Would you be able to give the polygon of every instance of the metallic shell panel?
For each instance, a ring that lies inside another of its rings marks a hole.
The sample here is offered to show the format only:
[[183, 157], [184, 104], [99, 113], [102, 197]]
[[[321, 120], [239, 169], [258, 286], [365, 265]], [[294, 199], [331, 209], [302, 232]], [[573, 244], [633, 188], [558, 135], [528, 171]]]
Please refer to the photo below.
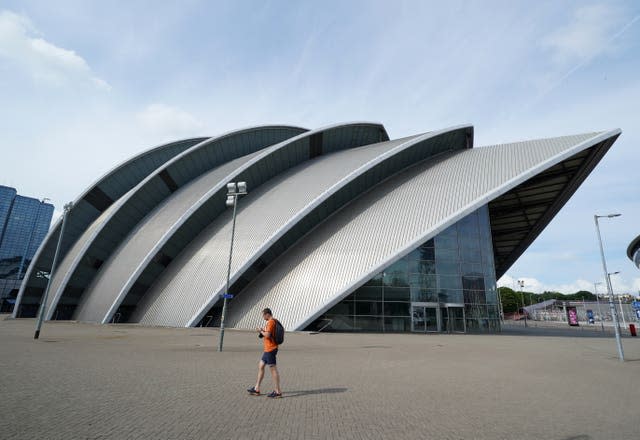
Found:
[[45, 319], [52, 319], [55, 307], [58, 303], [62, 293], [61, 286], [66, 285], [71, 269], [77, 265], [85, 251], [99, 230], [103, 227], [105, 222], [119, 206], [120, 202], [116, 202], [104, 211], [85, 231], [76, 241], [65, 256], [59, 261], [56, 272], [52, 274], [50, 290], [46, 305], [46, 314]]
[[225, 177], [260, 153], [260, 151], [234, 160], [204, 174], [186, 185], [174, 193], [162, 204], [145, 217], [113, 253], [103, 265], [91, 284], [76, 310], [75, 320], [101, 322], [110, 320], [109, 311], [118, 298], [124, 286], [128, 284], [132, 275], [138, 271], [140, 266], [145, 263], [148, 256], [153, 254], [158, 244], [163, 241], [163, 237], [175, 230], [176, 224], [180, 224], [188, 214], [210, 190], [224, 181]]
[[[241, 159], [229, 166], [222, 166], [223, 171], [214, 173], [197, 185], [190, 186], [176, 198], [165, 199], [160, 205], [161, 209], [143, 219], [133, 230], [128, 229], [129, 235], [114, 253], [106, 248], [105, 255], [109, 261], [102, 268], [85, 295], [75, 315], [76, 319], [108, 321], [137, 278], [148, 266], [151, 259], [171, 239], [180, 238], [181, 228], [186, 227], [188, 221], [203, 213], [212, 219], [225, 209], [207, 209], [207, 205], [226, 190], [226, 182], [237, 177], [241, 180], [246, 180], [254, 187], [285, 166], [309, 159], [311, 139], [319, 134], [323, 136], [322, 145], [334, 137], [341, 148], [350, 148], [388, 137], [381, 124], [359, 123], [340, 124], [296, 136]], [[191, 160], [183, 164], [183, 168], [173, 167], [181, 158], [175, 159], [165, 167], [171, 172], [171, 177], [180, 185], [189, 180], [189, 176], [200, 172], [207, 158], [191, 157], [202, 152], [201, 148], [196, 152], [186, 152]], [[252, 138], [240, 139], [236, 151], [251, 151], [242, 143], [249, 143]], [[134, 260], [140, 258], [133, 266], [123, 266], [121, 262]], [[94, 245], [93, 253], [101, 251], [98, 246]], [[250, 135], [260, 134], [256, 129]], [[183, 240], [183, 248], [189, 240]], [[124, 210], [120, 209], [121, 218]]]
[[[380, 139], [389, 139], [380, 124], [362, 123], [350, 123], [337, 125], [310, 132], [265, 150], [261, 155], [237, 170], [228, 180], [246, 180], [251, 191], [248, 199], [270, 187], [272, 182], [291, 172], [286, 170], [297, 164], [308, 162], [311, 152], [310, 146], [313, 138], [321, 134], [320, 143], [324, 151], [334, 151], [345, 148], [351, 150], [363, 145], [367, 145]], [[189, 309], [182, 314], [182, 308], [186, 308], [191, 302], [196, 308], [202, 306], [202, 301], [198, 302], [195, 297], [188, 296], [188, 301], [171, 301], [162, 296], [156, 298], [158, 290], [154, 287], [139, 303], [131, 320], [145, 322], [152, 321], [160, 325], [187, 325], [174, 323], [180, 320], [188, 322], [194, 314], [189, 315]], [[206, 230], [213, 230], [228, 222], [228, 212], [223, 212]], [[168, 295], [182, 295], [181, 292], [190, 291], [185, 286], [179, 285], [180, 281], [176, 278], [174, 286], [178, 283], [178, 291], [171, 291]], [[169, 274], [172, 267], [181, 267], [185, 252], [164, 271]], [[218, 190], [224, 196], [226, 189], [226, 180]], [[177, 310], [172, 311], [174, 305], [179, 306]], [[255, 244], [259, 246], [262, 242], [259, 239]], [[238, 212], [244, 212], [242, 207]], [[126, 294], [126, 285], [123, 293]], [[310, 165], [304, 163], [303, 167]], [[266, 186], [265, 181], [269, 182]]]
[[[200, 137], [181, 140], [161, 145], [150, 149], [116, 166], [98, 179], [77, 198], [69, 215], [67, 225], [61, 246], [59, 258], [63, 258], [76, 241], [85, 231], [102, 213], [86, 200], [87, 196], [97, 188], [106, 193], [114, 200], [118, 199], [143, 179], [156, 168], [173, 157], [207, 138]], [[55, 250], [59, 236], [61, 224], [59, 219], [43, 240], [25, 274], [14, 308], [14, 317], [17, 312], [26, 287], [35, 282], [34, 276], [37, 270], [50, 271]]]
[[[469, 145], [466, 136], [472, 128], [465, 126], [329, 154], [304, 163], [273, 179], [241, 200], [238, 210], [236, 236], [231, 272], [233, 281], [255, 261], [275, 240], [300, 221], [303, 215], [376, 165], [396, 160], [403, 154], [411, 157], [421, 150], [423, 155], [430, 155], [454, 148], [465, 148]], [[189, 245], [179, 258], [170, 265], [137, 308], [137, 312], [133, 319], [145, 324], [162, 325], [194, 325], [217, 300], [225, 287], [226, 269], [231, 231], [231, 213], [227, 212], [213, 223]], [[447, 141], [451, 136], [456, 142]], [[431, 145], [440, 147], [434, 150]], [[386, 177], [383, 173], [379, 178]]]
[[[137, 222], [181, 185], [196, 177], [208, 168], [216, 166], [243, 155], [247, 152], [254, 152], [277, 142], [305, 131], [303, 128], [284, 126], [261, 126], [227, 133], [197, 144], [165, 163], [159, 163], [160, 167], [136, 186], [117, 202], [117, 209], [111, 210], [109, 214], [90, 237], [90, 241], [84, 246], [76, 248], [81, 254], [73, 256], [65, 272], [58, 277], [60, 281], [53, 292], [56, 299], [51, 305], [51, 310], [55, 307], [58, 300], [64, 296], [67, 284], [82, 288], [88, 287], [96, 273], [92, 269], [78, 264], [82, 258], [97, 258], [103, 261], [108, 260], [113, 250], [135, 227]], [[168, 187], [167, 180], [175, 187]], [[223, 148], [225, 153], [220, 152]]]
[[240, 328], [255, 328], [260, 322], [262, 309], [269, 306], [287, 329], [302, 329], [317, 316], [354, 290], [378, 272], [420, 244], [494, 198], [549, 167], [611, 136], [617, 136], [617, 131], [600, 134], [588, 134], [507, 144], [448, 153], [432, 160], [425, 161], [385, 182], [351, 203], [314, 230], [268, 267], [229, 304], [228, 325]]

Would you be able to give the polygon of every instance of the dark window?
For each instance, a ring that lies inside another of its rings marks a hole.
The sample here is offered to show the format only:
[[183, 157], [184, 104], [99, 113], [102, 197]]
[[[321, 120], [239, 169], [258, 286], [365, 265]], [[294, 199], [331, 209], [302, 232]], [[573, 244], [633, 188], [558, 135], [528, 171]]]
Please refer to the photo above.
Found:
[[161, 178], [171, 193], [178, 189], [178, 186], [174, 180], [170, 175], [166, 169], [165, 169], [159, 173], [160, 178]]
[[319, 156], [323, 154], [323, 133], [318, 133], [311, 136], [309, 140], [310, 152], [308, 157], [313, 158]]
[[98, 187], [96, 185], [90, 192], [85, 195], [84, 200], [93, 206], [99, 211], [102, 212], [106, 210], [114, 201]]

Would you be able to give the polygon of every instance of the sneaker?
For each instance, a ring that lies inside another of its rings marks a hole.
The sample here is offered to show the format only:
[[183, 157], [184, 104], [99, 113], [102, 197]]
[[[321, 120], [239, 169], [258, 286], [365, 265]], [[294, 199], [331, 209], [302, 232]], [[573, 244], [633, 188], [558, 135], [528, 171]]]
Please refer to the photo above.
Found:
[[247, 389], [247, 392], [251, 395], [258, 396], [260, 395], [260, 391], [256, 390], [255, 387], [250, 387], [252, 388]]
[[278, 393], [275, 391], [273, 391], [267, 395], [267, 397], [272, 398], [280, 398], [282, 397], [282, 393]]

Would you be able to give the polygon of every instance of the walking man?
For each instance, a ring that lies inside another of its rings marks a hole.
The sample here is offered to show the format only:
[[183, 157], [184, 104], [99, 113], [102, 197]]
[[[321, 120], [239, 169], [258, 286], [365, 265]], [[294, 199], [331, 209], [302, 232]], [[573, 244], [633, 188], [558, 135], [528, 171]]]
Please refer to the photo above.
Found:
[[257, 379], [255, 386], [247, 390], [250, 395], [259, 396], [261, 383], [264, 377], [265, 365], [268, 365], [271, 372], [272, 378], [274, 385], [274, 390], [266, 396], [270, 398], [278, 398], [282, 397], [280, 385], [279, 375], [276, 364], [276, 357], [278, 350], [278, 346], [275, 341], [276, 322], [273, 317], [272, 312], [269, 308], [265, 308], [262, 313], [266, 324], [263, 328], [257, 328], [259, 338], [263, 338], [264, 351], [259, 364]]

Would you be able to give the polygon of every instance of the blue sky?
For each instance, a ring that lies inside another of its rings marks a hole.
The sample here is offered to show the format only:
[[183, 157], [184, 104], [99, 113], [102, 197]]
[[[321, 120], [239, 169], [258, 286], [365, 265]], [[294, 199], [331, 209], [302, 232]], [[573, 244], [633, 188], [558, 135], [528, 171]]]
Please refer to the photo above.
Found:
[[592, 214], [620, 212], [622, 217], [603, 221], [602, 228], [609, 269], [622, 271], [613, 281], [615, 291], [640, 291], [640, 273], [625, 256], [626, 245], [640, 232], [640, 177], [638, 172], [640, 133], [640, 4], [636, 2], [547, 1], [382, 2], [198, 1], [163, 2], [143, 1], [10, 1], [0, 1], [0, 184], [15, 186], [21, 194], [51, 198], [58, 210], [113, 165], [153, 145], [183, 137], [215, 134], [254, 124], [283, 123], [312, 127], [343, 121], [368, 120], [383, 122], [393, 138], [463, 123], [474, 123], [477, 146], [621, 127], [623, 134], [606, 157], [561, 212], [501, 281], [506, 286], [521, 277], [532, 291], [592, 289], [593, 282], [603, 280]]

